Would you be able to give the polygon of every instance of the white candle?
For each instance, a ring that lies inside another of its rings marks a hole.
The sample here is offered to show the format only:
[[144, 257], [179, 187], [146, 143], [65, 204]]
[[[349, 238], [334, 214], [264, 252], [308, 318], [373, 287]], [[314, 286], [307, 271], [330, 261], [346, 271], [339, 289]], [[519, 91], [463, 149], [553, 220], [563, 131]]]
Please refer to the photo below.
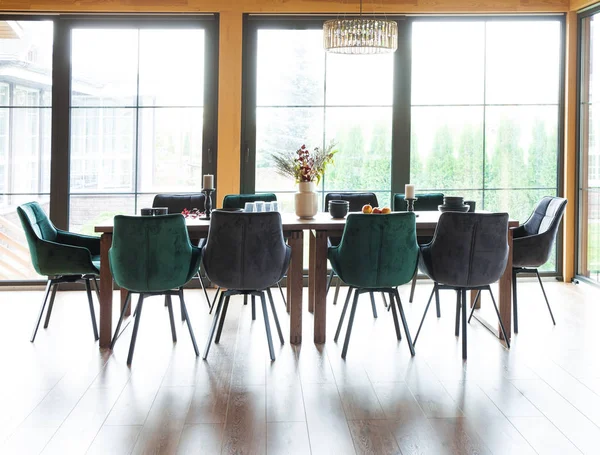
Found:
[[413, 184], [406, 184], [405, 187], [405, 199], [414, 199], [415, 197], [415, 185]]
[[214, 189], [214, 176], [210, 174], [208, 174], [203, 176], [203, 189]]

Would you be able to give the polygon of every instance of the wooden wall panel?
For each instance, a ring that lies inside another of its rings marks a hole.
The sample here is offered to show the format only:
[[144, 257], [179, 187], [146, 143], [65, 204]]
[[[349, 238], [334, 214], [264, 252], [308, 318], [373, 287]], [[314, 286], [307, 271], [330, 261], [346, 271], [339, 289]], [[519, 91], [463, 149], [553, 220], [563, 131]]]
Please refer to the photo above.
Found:
[[563, 150], [565, 154], [564, 161], [564, 195], [568, 200], [563, 225], [563, 273], [564, 281], [571, 281], [575, 272], [575, 255], [576, 247], [575, 232], [577, 173], [576, 165], [577, 147], [577, 92], [578, 88], [577, 73], [577, 30], [578, 24], [576, 12], [568, 12], [566, 20], [566, 47], [565, 78], [565, 141]]
[[[1, 0], [0, 11], [77, 12], [223, 12], [274, 13], [328, 13], [359, 12], [359, 0], [228, 0], [136, 0], [122, 1], [88, 0], [84, 1], [72, 0]], [[570, 9], [569, 0], [393, 0], [364, 1], [364, 12], [411, 13], [430, 13], [505, 12], [564, 12]]]

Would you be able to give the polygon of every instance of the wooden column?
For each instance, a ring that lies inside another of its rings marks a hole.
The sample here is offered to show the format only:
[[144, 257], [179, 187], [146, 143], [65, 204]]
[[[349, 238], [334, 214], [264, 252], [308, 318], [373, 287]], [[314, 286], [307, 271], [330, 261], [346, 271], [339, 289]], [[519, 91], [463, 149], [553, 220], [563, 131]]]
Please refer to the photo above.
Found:
[[100, 240], [100, 258], [101, 262], [100, 275], [100, 292], [99, 324], [100, 348], [106, 348], [110, 347], [112, 332], [112, 304], [113, 282], [109, 264], [108, 252], [112, 244], [112, 233], [103, 233]]
[[302, 310], [303, 268], [303, 231], [294, 231], [291, 235], [288, 241], [292, 249], [292, 268], [288, 272], [288, 305], [290, 308], [290, 344], [300, 344], [302, 341]]
[[314, 244], [315, 255], [314, 278], [314, 343], [325, 343], [326, 339], [326, 294], [327, 272], [327, 241], [328, 235], [326, 231], [316, 231]]

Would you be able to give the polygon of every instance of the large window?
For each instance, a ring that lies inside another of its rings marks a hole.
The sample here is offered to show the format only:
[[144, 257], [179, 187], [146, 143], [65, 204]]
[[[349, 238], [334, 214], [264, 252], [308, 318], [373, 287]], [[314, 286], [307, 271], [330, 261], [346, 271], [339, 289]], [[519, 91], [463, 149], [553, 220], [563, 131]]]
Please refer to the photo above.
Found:
[[30, 201], [38, 201], [47, 212], [50, 201], [50, 154], [53, 26], [50, 21], [22, 20], [0, 20], [0, 252], [0, 280], [25, 280], [38, 277], [31, 264], [29, 253], [21, 225], [16, 212], [17, 205]]
[[533, 21], [487, 21], [473, 20], [450, 22], [414, 22], [412, 37], [412, 97], [411, 180], [419, 188], [464, 196], [477, 201], [479, 207], [496, 211], [508, 211], [511, 217], [524, 222], [542, 196], [558, 194], [558, 158], [559, 132], [561, 24], [559, 20]]
[[597, 139], [600, 133], [600, 115], [596, 112], [598, 108], [598, 95], [600, 88], [600, 18], [597, 10], [588, 13], [580, 18], [580, 35], [581, 49], [580, 72], [580, 96], [579, 119], [580, 136], [579, 145], [579, 170], [578, 193], [579, 208], [578, 257], [577, 273], [581, 276], [587, 277], [597, 282], [600, 282], [600, 143]]
[[163, 192], [200, 192], [202, 173], [216, 173], [215, 159], [206, 159], [214, 150], [214, 128], [210, 129], [209, 145], [204, 135], [206, 124], [215, 114], [206, 108], [207, 97], [214, 98], [214, 90], [210, 87], [211, 95], [207, 95], [207, 72], [215, 68], [208, 56], [212, 55], [207, 49], [215, 38], [202, 25], [177, 28], [149, 24], [116, 28], [114, 24], [108, 27], [74, 25], [72, 31], [70, 194], [70, 230], [92, 233], [95, 225], [120, 213], [129, 214], [139, 213], [140, 207], [151, 206], [154, 195]]
[[246, 89], [256, 91], [256, 104], [252, 107], [246, 120], [255, 135], [255, 144], [247, 146], [255, 151], [255, 173], [247, 179], [255, 183], [253, 190], [260, 192], [276, 192], [285, 210], [293, 210], [293, 194], [296, 190], [294, 182], [275, 174], [271, 157], [272, 152], [297, 150], [303, 144], [310, 148], [325, 147], [333, 143], [338, 151], [334, 166], [329, 167], [318, 189], [321, 193], [335, 191], [375, 191], [382, 206], [390, 201], [393, 55], [352, 56], [326, 54], [323, 49], [322, 22], [318, 21], [303, 29], [256, 26], [251, 32], [256, 48], [256, 76], [251, 78], [256, 84]]
[[[392, 194], [402, 192], [406, 182], [415, 184], [418, 192], [436, 191], [475, 200], [479, 209], [508, 212], [512, 218], [524, 222], [542, 196], [559, 194], [558, 163], [562, 125], [561, 118], [563, 16], [540, 17], [448, 18], [415, 17], [398, 19], [399, 47], [395, 54], [369, 56], [328, 54], [323, 51], [322, 21], [284, 18], [263, 20], [253, 17], [247, 18], [244, 78], [244, 126], [242, 165], [243, 192], [275, 191], [284, 201], [284, 210], [293, 211], [294, 182], [274, 174], [270, 153], [281, 150], [295, 150], [302, 144], [323, 146], [334, 140], [339, 150], [320, 187], [320, 191], [376, 191], [381, 205], [389, 203]], [[554, 259], [545, 265], [544, 270], [556, 270]]]

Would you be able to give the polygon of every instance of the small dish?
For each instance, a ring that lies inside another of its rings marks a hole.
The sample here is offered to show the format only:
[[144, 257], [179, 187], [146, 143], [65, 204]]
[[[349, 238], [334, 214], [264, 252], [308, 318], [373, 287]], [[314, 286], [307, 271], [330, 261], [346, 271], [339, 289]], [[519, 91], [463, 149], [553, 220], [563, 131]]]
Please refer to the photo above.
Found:
[[448, 212], [452, 211], [457, 212], [468, 212], [471, 206], [467, 205], [453, 205], [449, 206], [445, 205], [438, 205], [438, 210], [441, 212]]

